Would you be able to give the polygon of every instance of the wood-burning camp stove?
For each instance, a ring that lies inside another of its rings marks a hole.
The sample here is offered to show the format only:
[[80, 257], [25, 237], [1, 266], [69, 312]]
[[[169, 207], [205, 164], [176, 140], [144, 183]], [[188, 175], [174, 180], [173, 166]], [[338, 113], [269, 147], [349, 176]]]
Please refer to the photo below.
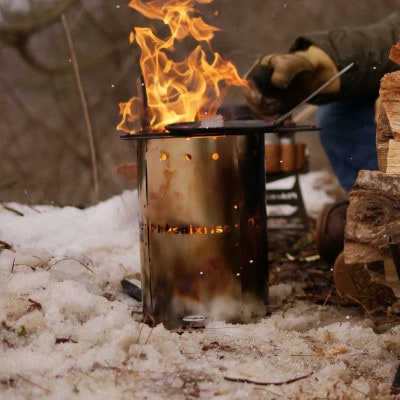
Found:
[[169, 329], [194, 324], [198, 326], [215, 319], [233, 322], [251, 322], [266, 316], [268, 299], [268, 263], [265, 194], [264, 144], [263, 135], [255, 134], [251, 135], [213, 136], [211, 131], [209, 136], [138, 140], [138, 178], [142, 289], [144, 315], [164, 324]]

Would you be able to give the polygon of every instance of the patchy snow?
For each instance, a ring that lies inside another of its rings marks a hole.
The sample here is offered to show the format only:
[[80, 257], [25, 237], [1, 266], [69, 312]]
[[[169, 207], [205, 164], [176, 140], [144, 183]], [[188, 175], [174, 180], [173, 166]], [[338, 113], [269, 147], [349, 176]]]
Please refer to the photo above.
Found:
[[[374, 332], [372, 322], [355, 309], [324, 306], [293, 300], [294, 287], [282, 283], [271, 288], [272, 314], [257, 324], [237, 325], [214, 321], [203, 330], [172, 332], [159, 325], [153, 329], [141, 323], [141, 304], [122, 292], [120, 282], [124, 278], [137, 279], [140, 272], [136, 191], [128, 191], [83, 211], [72, 207], [29, 206], [11, 203], [0, 209], [0, 240], [12, 245], [13, 249], [0, 251], [0, 387], [1, 399], [212, 399], [389, 399], [390, 385], [398, 364], [400, 327], [395, 326], [380, 334]], [[308, 213], [315, 214], [330, 199], [322, 182], [325, 174], [318, 172], [300, 176]]]

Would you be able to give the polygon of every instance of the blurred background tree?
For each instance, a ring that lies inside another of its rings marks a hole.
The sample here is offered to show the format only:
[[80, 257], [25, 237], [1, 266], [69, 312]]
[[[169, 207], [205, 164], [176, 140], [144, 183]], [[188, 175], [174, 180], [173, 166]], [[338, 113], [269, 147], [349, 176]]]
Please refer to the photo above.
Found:
[[[62, 21], [64, 14], [78, 61], [81, 81], [87, 103], [87, 109], [93, 129], [98, 174], [100, 199], [105, 199], [133, 186], [114, 172], [118, 164], [135, 160], [135, 143], [121, 140], [115, 128], [119, 121], [118, 104], [136, 94], [135, 80], [139, 72], [138, 63], [139, 49], [129, 44], [129, 33], [134, 26], [148, 26], [154, 24], [128, 7], [129, 0], [0, 0], [0, 160], [0, 201], [14, 201], [32, 204], [48, 204], [86, 206], [95, 202], [92, 166], [84, 114], [69, 47]], [[337, 0], [328, 2], [324, 0], [215, 0], [210, 4], [202, 7], [206, 21], [223, 29], [214, 39], [214, 49], [233, 61], [242, 75], [258, 56], [271, 51], [285, 51], [297, 35], [310, 30], [331, 29], [341, 25], [360, 25], [376, 21], [398, 8], [398, 0]], [[318, 143], [317, 133], [311, 139], [313, 169], [327, 165]]]

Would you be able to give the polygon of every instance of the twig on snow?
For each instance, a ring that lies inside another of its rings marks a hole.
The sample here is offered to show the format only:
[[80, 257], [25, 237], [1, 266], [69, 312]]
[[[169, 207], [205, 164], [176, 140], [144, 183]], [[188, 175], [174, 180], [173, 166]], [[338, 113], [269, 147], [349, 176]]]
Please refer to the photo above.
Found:
[[224, 377], [225, 380], [233, 382], [246, 383], [265, 386], [273, 385], [275, 386], [279, 386], [287, 384], [290, 384], [300, 380], [305, 379], [309, 377], [313, 374], [313, 372], [309, 372], [311, 373], [304, 375], [284, 381], [276, 382], [262, 382], [249, 379], [245, 378]]
[[14, 213], [18, 215], [19, 216], [23, 216], [25, 215], [21, 212], [3, 203], [1, 203], [2, 208], [6, 210]]
[[13, 246], [8, 243], [4, 241], [0, 240], [0, 251], [4, 249], [5, 249], [9, 250], [14, 251]]
[[334, 288], [334, 286], [332, 286], [327, 295], [323, 303], [323, 306], [324, 308], [327, 304], [333, 292]]
[[149, 333], [146, 338], [144, 342], [144, 346], [145, 345], [147, 344], [150, 337], [156, 324], [154, 316], [149, 313], [150, 312], [146, 312], [146, 314], [140, 328], [137, 340], [137, 343], [139, 343], [142, 332], [143, 327], [148, 320], [151, 324]]
[[51, 266], [53, 266], [59, 263], [66, 261], [76, 261], [89, 271], [89, 272], [94, 273], [94, 272], [85, 262], [77, 258], [71, 257], [63, 257], [63, 258], [56, 260], [52, 262]]
[[17, 374], [18, 377], [34, 386], [39, 388], [46, 392], [48, 394], [52, 393], [52, 391], [34, 382], [20, 374]]

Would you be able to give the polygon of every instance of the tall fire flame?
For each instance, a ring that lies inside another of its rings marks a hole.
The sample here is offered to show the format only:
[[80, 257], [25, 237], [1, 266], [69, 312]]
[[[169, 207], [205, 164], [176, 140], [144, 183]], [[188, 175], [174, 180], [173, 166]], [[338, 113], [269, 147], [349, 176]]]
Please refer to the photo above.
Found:
[[[143, 110], [146, 105], [148, 123], [152, 131], [164, 131], [167, 124], [179, 122], [199, 120], [203, 116], [210, 117], [214, 116], [219, 105], [230, 87], [246, 85], [246, 81], [241, 79], [233, 63], [225, 59], [218, 53], [212, 51], [211, 42], [218, 28], [208, 24], [203, 19], [199, 11], [195, 9], [196, 4], [210, 4], [214, 0], [155, 0], [146, 2], [139, 0], [131, 0], [129, 6], [148, 18], [159, 20], [169, 27], [170, 36], [161, 40], [150, 27], [135, 27], [130, 37], [130, 43], [136, 42], [141, 49], [140, 66], [146, 90], [146, 104], [144, 104], [143, 96], [131, 98], [128, 102], [119, 104], [122, 119], [116, 128], [131, 134], [137, 133], [138, 129], [143, 129]], [[174, 61], [172, 57], [177, 43], [187, 38], [194, 38], [198, 44], [183, 61]]]

